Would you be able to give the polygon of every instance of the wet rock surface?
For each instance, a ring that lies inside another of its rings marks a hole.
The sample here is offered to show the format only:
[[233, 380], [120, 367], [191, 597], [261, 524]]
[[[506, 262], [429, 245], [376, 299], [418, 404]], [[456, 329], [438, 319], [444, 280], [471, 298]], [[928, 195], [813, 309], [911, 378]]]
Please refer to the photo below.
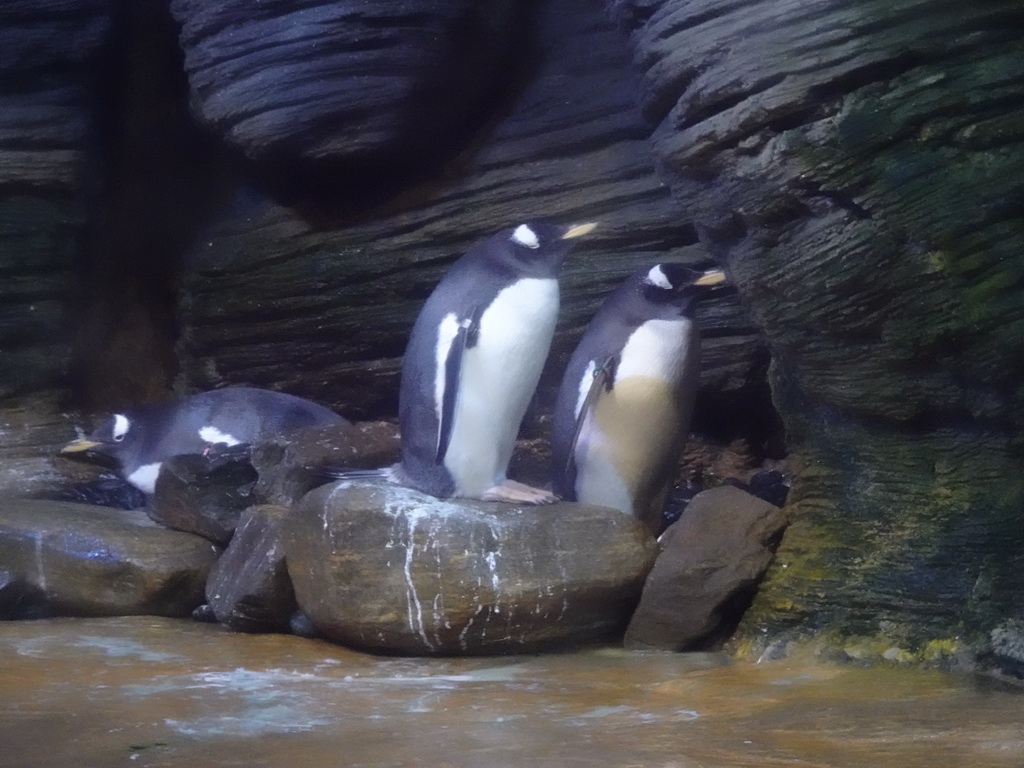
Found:
[[841, 766], [845, 768], [916, 768], [938, 764], [1017, 768], [1023, 749], [1024, 697], [935, 672], [887, 667], [803, 665], [792, 662], [729, 665], [721, 656], [704, 654], [628, 654], [607, 650], [570, 654], [474, 659], [389, 659], [357, 654], [327, 643], [280, 635], [241, 635], [186, 620], [139, 618], [10, 622], [0, 626], [0, 730], [4, 735], [4, 768], [108, 768], [120, 765], [227, 768], [233, 766], [335, 768], [339, 765], [440, 765], [463, 768], [502, 764], [557, 768], [573, 765], [613, 768], [632, 765], [737, 768], [772, 766]]
[[342, 482], [311, 491], [295, 509], [286, 526], [285, 552], [298, 603], [324, 636], [353, 647], [388, 653], [443, 655], [522, 652], [596, 641], [616, 634], [624, 627], [656, 554], [655, 539], [634, 519], [610, 509], [571, 504], [531, 507], [463, 500], [443, 501], [394, 485]]
[[211, 571], [206, 586], [206, 596], [215, 619], [231, 629], [246, 632], [288, 632], [290, 620], [298, 608], [285, 564], [282, 536], [283, 525], [291, 510], [286, 507], [261, 505], [247, 509], [242, 513], [233, 537]]
[[167, 530], [151, 522], [141, 511], [129, 511], [60, 502], [13, 499], [0, 503], [0, 560], [4, 583], [0, 603], [10, 609], [7, 618], [29, 615], [113, 615], [146, 614], [186, 617], [203, 599], [203, 586], [219, 551], [206, 540], [190, 534]]
[[774, 550], [788, 521], [779, 508], [733, 486], [723, 486], [698, 493], [687, 506], [680, 520], [669, 527], [658, 540], [662, 550], [645, 584], [640, 602], [630, 621], [624, 637], [625, 647], [635, 650], [662, 650], [677, 651], [719, 647], [733, 629], [740, 613], [773, 559]]

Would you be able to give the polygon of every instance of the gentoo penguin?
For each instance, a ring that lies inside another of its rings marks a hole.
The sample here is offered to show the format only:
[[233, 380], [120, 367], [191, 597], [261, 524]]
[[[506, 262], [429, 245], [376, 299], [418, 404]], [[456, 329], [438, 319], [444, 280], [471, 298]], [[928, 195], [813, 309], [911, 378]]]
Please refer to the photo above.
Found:
[[726, 279], [720, 269], [700, 273], [680, 264], [665, 263], [642, 269], [630, 277], [609, 296], [591, 320], [569, 362], [556, 403], [553, 428], [554, 491], [565, 499], [613, 507], [638, 518], [655, 531], [660, 527], [661, 514], [686, 437], [700, 374], [700, 337], [692, 315], [693, 305], [708, 288]]
[[75, 440], [62, 447], [63, 454], [84, 453], [106, 458], [116, 463], [123, 478], [145, 493], [152, 494], [161, 464], [172, 456], [193, 453], [202, 453], [215, 443], [231, 446], [255, 441], [301, 427], [345, 422], [341, 416], [313, 402], [284, 393], [247, 387], [231, 387], [198, 394], [178, 401], [147, 404], [132, 407], [113, 415], [98, 426], [88, 437]]
[[390, 470], [392, 480], [442, 498], [459, 497], [533, 504], [551, 503], [557, 499], [552, 493], [507, 479], [506, 472], [520, 424], [534, 391], [549, 350], [559, 310], [558, 272], [575, 238], [594, 230], [595, 223], [564, 227], [531, 222], [507, 229], [471, 247], [446, 273], [424, 305], [414, 325], [403, 361], [400, 391], [401, 462]]

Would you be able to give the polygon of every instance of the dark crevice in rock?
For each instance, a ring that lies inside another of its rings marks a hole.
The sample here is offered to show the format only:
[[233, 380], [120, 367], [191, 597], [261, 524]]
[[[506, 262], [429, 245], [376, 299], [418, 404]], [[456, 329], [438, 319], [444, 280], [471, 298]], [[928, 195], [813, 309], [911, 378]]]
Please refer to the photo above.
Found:
[[223, 177], [211, 140], [194, 126], [188, 113], [186, 85], [181, 69], [181, 53], [176, 44], [176, 28], [167, 12], [146, 3], [119, 3], [98, 101], [103, 117], [96, 131], [102, 165], [95, 172], [106, 181], [92, 204], [92, 223], [85, 245], [81, 271], [88, 297], [81, 308], [71, 380], [75, 383], [77, 403], [93, 409], [106, 409], [165, 396], [177, 371], [173, 351], [177, 333], [177, 290], [182, 255], [219, 201]]

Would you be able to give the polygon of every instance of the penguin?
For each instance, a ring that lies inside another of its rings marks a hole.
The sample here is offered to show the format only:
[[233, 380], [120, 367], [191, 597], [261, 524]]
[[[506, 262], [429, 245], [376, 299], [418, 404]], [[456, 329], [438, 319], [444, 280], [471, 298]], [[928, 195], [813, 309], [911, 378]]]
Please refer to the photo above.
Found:
[[441, 498], [457, 497], [527, 504], [546, 504], [558, 500], [552, 493], [508, 479], [506, 473], [521, 422], [536, 387], [550, 347], [559, 309], [558, 273], [575, 239], [595, 229], [594, 223], [565, 227], [542, 223], [525, 223], [504, 230], [470, 248], [447, 272], [424, 304], [412, 330], [403, 361], [399, 397], [401, 462], [390, 469], [390, 480]]
[[722, 270], [699, 272], [680, 264], [662, 263], [636, 271], [605, 300], [590, 322], [571, 357], [556, 399], [552, 433], [553, 485], [555, 492], [567, 500], [614, 507], [641, 520], [656, 533], [660, 530], [662, 512], [686, 438], [700, 374], [700, 334], [693, 317], [694, 304], [714, 286], [726, 280]]
[[157, 475], [163, 462], [175, 455], [206, 452], [214, 444], [230, 446], [250, 443], [301, 427], [342, 423], [347, 420], [332, 411], [311, 401], [284, 393], [248, 387], [231, 387], [202, 393], [177, 401], [146, 404], [131, 407], [106, 419], [87, 437], [73, 440], [62, 448], [61, 454], [82, 454], [112, 461], [127, 482], [147, 494], [154, 492]]

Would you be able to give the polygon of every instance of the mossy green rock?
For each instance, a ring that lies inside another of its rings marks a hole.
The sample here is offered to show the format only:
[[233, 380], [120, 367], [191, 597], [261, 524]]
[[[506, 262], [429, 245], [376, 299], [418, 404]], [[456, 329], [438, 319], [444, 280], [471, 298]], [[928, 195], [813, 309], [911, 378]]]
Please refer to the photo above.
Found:
[[756, 0], [706, 14], [682, 0], [642, 3], [610, 2], [629, 30], [646, 73], [645, 108], [659, 122], [655, 145], [674, 193], [694, 215], [704, 240], [724, 261], [772, 349], [771, 383], [797, 469], [789, 509], [794, 520], [735, 646], [755, 654], [773, 651], [795, 639], [828, 635], [840, 649], [843, 637], [876, 638], [891, 658], [919, 658], [935, 644], [982, 642], [993, 625], [1024, 612], [1024, 492], [1021, 430], [1024, 424], [1024, 218], [1024, 134], [1021, 130], [1024, 62], [1024, 20], [1018, 3], [881, 2]]

